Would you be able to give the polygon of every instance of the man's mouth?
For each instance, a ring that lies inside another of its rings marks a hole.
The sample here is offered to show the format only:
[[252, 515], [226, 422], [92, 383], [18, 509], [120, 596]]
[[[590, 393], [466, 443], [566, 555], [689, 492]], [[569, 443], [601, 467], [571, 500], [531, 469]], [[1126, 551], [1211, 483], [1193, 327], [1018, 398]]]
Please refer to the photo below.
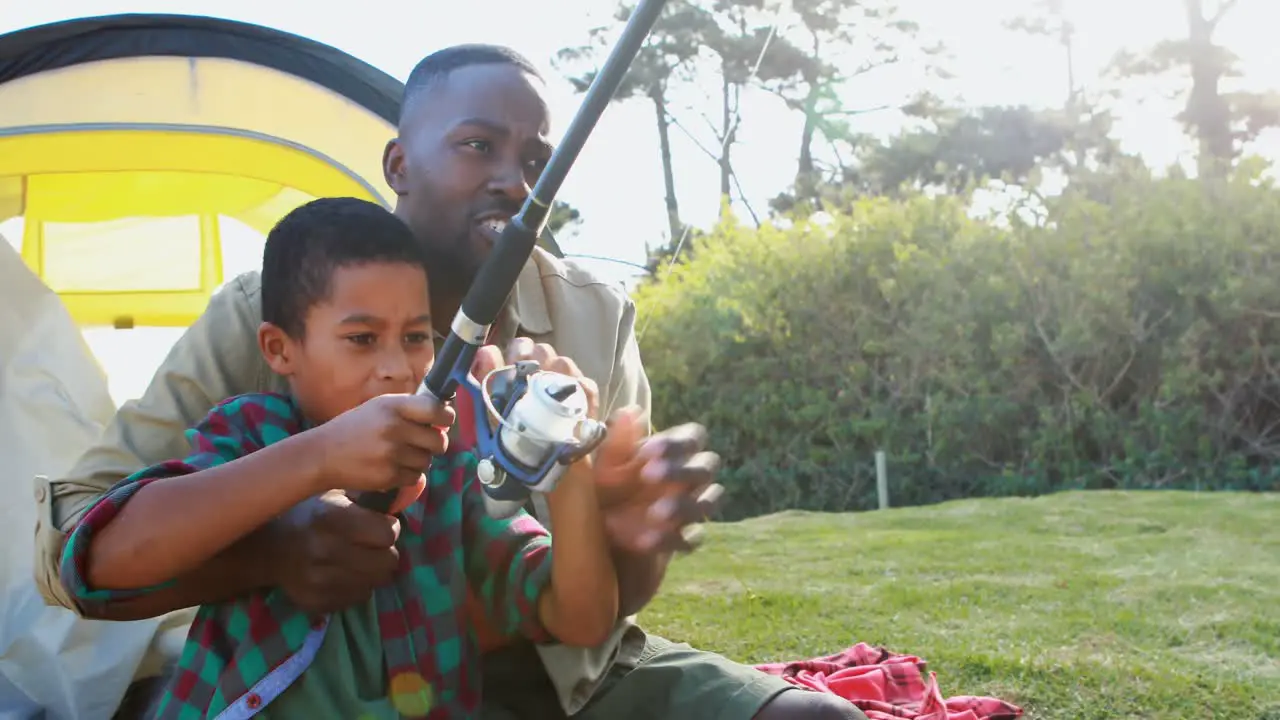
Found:
[[508, 219], [503, 217], [489, 217], [476, 220], [475, 226], [480, 232], [491, 244], [496, 243], [508, 223]]

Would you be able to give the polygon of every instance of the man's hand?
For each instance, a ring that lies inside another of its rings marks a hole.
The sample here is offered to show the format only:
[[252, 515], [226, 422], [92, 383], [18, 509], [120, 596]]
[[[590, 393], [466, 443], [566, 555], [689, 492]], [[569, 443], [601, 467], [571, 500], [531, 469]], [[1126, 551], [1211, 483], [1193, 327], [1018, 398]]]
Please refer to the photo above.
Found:
[[609, 434], [596, 460], [598, 492], [609, 536], [616, 549], [633, 554], [665, 553], [694, 550], [700, 541], [699, 523], [705, 521], [714, 510], [724, 489], [713, 481], [720, 461], [716, 454], [705, 450], [705, 428], [696, 424], [681, 425], [647, 438], [643, 437], [637, 410], [626, 407], [611, 418]]
[[299, 504], [272, 524], [269, 543], [273, 557], [272, 584], [281, 588], [288, 598], [302, 610], [315, 614], [337, 612], [367, 601], [375, 588], [391, 582], [398, 566], [399, 558], [395, 545], [400, 529], [396, 518], [356, 506], [342, 491], [331, 491]]
[[454, 410], [429, 397], [404, 394], [378, 396], [308, 432], [314, 433], [320, 492], [336, 489], [364, 491], [399, 490], [398, 496], [387, 514], [394, 515], [417, 499], [425, 485], [424, 473], [434, 455], [443, 454], [447, 448], [447, 428], [455, 419]]
[[471, 375], [479, 382], [483, 382], [486, 375], [500, 367], [527, 360], [538, 361], [540, 370], [562, 374], [575, 378], [582, 386], [586, 395], [588, 417], [596, 419], [599, 407], [599, 393], [597, 384], [591, 379], [586, 377], [571, 358], [559, 355], [550, 345], [533, 343], [529, 338], [518, 338], [509, 345], [505, 361], [501, 350], [494, 346], [484, 346], [478, 349], [472, 366]]

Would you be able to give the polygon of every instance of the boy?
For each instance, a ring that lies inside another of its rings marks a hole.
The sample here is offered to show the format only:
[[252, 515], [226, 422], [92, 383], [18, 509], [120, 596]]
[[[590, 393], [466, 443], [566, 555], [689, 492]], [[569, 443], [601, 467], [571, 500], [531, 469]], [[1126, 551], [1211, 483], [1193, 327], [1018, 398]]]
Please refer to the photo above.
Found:
[[[500, 633], [520, 632], [537, 641], [591, 646], [611, 631], [618, 614], [617, 576], [608, 552], [594, 492], [595, 474], [632, 471], [635, 466], [593, 468], [589, 459], [571, 465], [548, 500], [559, 540], [553, 562], [550, 533], [525, 513], [500, 521], [486, 515], [471, 452], [446, 451], [445, 430], [403, 420], [407, 402], [434, 356], [424, 260], [407, 226], [376, 204], [347, 198], [316, 200], [289, 213], [268, 235], [263, 259], [263, 318], [258, 345], [271, 370], [288, 380], [289, 395], [257, 394], [234, 397], [215, 406], [202, 423], [188, 433], [194, 454], [142, 470], [122, 481], [88, 511], [67, 538], [61, 580], [81, 603], [105, 602], [165, 585], [308, 497], [340, 488], [350, 492], [401, 488], [392, 514], [404, 510], [398, 538], [399, 566], [395, 584], [379, 588], [370, 602], [323, 618], [308, 618], [278, 590], [265, 590], [198, 610], [176, 673], [159, 705], [160, 718], [269, 717], [453, 719], [473, 716], [479, 709], [478, 650], [464, 610], [469, 586]], [[402, 445], [396, 468], [371, 473], [369, 447], [394, 440]], [[605, 445], [636, 440], [611, 434]], [[465, 394], [458, 394], [458, 410], [467, 411]], [[435, 455], [428, 479], [420, 474]]]

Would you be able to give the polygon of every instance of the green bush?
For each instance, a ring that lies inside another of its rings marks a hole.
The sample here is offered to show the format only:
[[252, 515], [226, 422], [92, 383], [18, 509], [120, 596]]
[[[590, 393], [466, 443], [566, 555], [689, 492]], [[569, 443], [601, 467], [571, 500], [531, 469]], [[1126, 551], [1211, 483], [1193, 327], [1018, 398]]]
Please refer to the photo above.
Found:
[[789, 227], [746, 228], [728, 221], [700, 240], [695, 255], [637, 289], [643, 355], [654, 390], [655, 420], [660, 425], [692, 419], [705, 423], [725, 461], [726, 517], [736, 518], [790, 508], [842, 511], [875, 505], [874, 451], [887, 451], [893, 505], [920, 504], [960, 497], [1035, 494], [1075, 488], [1280, 489], [1280, 337], [1280, 190], [1246, 175], [1215, 188], [1187, 179], [1131, 178], [1050, 198], [1040, 221], [996, 224], [971, 217], [961, 197], [863, 198], [825, 224], [799, 220]]

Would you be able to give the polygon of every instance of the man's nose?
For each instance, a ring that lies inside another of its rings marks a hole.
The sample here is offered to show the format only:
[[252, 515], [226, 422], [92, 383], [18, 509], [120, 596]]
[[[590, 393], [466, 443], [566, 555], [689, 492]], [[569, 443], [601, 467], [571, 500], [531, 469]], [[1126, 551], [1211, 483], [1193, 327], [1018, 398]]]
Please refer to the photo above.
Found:
[[526, 175], [526, 168], [524, 163], [518, 159], [503, 161], [497, 164], [490, 186], [491, 192], [503, 195], [517, 203], [523, 203], [532, 190]]

